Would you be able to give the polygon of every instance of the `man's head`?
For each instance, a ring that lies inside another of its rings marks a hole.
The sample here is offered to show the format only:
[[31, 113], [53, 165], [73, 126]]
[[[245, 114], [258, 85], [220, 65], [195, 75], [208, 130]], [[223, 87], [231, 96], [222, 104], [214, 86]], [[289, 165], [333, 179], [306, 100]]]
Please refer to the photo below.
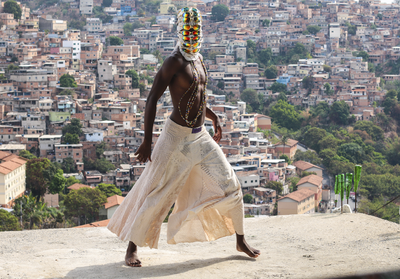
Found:
[[195, 8], [189, 7], [191, 8], [186, 7], [181, 9], [178, 15], [177, 22], [177, 26], [179, 41], [179, 48], [183, 56], [188, 60], [192, 60], [197, 59], [198, 53], [200, 50], [202, 39], [202, 21], [200, 12]]

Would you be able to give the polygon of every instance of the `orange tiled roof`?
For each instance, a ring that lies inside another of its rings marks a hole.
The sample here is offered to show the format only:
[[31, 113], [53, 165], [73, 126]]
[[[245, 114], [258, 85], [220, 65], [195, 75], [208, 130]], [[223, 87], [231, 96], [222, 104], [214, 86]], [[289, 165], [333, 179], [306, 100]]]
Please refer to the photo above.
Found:
[[298, 202], [300, 202], [305, 199], [315, 194], [313, 191], [306, 188], [302, 188], [302, 189], [297, 190], [285, 196], [278, 199], [278, 201], [283, 199], [288, 198]]
[[108, 220], [104, 220], [96, 222], [95, 222], [88, 224], [83, 225], [74, 227], [75, 228], [79, 228], [96, 227], [106, 227], [108, 224], [110, 220], [111, 219], [106, 219]]
[[308, 162], [302, 161], [297, 161], [292, 164], [301, 170], [304, 171], [312, 167], [313, 167], [317, 168], [322, 169], [322, 168]]
[[23, 158], [16, 155], [8, 152], [0, 151], [0, 160], [3, 161], [0, 165], [0, 173], [5, 174], [7, 174], [27, 163], [27, 161]]
[[[297, 141], [292, 139], [288, 139], [286, 144], [285, 145], [285, 146], [289, 146], [291, 147], [297, 144], [299, 142]], [[284, 143], [280, 142], [276, 144], [275, 143], [275, 147], [277, 145], [281, 145]]]
[[304, 177], [300, 179], [301, 180], [297, 183], [297, 187], [298, 186], [304, 183], [308, 183], [307, 182], [315, 185], [318, 186], [322, 183], [323, 179], [322, 177], [315, 175], [311, 175]]
[[84, 184], [76, 183], [72, 185], [68, 187], [66, 187], [70, 190], [79, 190], [80, 188], [87, 187], [91, 187], [89, 186]]
[[124, 199], [124, 197], [117, 195], [112, 196], [107, 198], [107, 203], [104, 204], [105, 208], [106, 209], [107, 209], [114, 206], [119, 205], [121, 204]]

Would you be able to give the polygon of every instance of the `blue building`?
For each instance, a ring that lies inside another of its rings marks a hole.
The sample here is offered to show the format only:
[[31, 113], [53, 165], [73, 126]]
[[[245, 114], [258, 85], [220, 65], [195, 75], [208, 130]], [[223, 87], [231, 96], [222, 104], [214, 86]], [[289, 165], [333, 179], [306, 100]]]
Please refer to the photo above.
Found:
[[285, 75], [281, 75], [283, 76], [279, 76], [276, 81], [276, 82], [287, 85], [289, 83], [290, 79], [291, 78], [294, 76]]

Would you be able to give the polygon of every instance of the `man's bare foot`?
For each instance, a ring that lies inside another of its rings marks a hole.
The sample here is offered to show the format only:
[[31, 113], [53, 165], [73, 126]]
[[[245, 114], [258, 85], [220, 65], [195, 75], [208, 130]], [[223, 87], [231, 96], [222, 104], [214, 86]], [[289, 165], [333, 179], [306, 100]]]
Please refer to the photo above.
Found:
[[247, 254], [249, 257], [256, 258], [260, 255], [260, 251], [249, 246], [247, 242], [245, 240], [243, 235], [236, 234], [237, 238], [237, 245], [236, 247], [239, 252], [243, 252]]
[[128, 266], [135, 267], [141, 267], [141, 262], [138, 257], [137, 252], [137, 247], [134, 243], [130, 241], [126, 252], [125, 261]]

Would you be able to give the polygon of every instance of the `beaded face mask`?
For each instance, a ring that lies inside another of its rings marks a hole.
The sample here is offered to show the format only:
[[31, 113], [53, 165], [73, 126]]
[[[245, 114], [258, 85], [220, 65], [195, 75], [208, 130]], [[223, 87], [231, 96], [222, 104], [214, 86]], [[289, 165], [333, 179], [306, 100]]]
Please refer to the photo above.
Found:
[[193, 61], [198, 58], [202, 40], [202, 33], [201, 29], [202, 27], [202, 23], [200, 11], [195, 8], [189, 7], [191, 8], [186, 7], [181, 9], [178, 15], [177, 21], [178, 27], [178, 39], [179, 37], [178, 46], [180, 51], [184, 58], [189, 61]]

